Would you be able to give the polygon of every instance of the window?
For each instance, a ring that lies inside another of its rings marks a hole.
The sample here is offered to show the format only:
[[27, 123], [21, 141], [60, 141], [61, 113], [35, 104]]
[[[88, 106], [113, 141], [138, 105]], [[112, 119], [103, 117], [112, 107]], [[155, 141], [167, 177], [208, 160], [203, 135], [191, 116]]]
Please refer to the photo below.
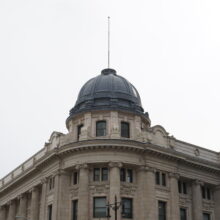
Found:
[[79, 184], [78, 183], [78, 172], [73, 172], [72, 181], [73, 181], [73, 185]]
[[133, 213], [132, 206], [133, 206], [132, 203], [132, 199], [128, 198], [122, 198], [122, 217], [125, 218], [132, 218]]
[[160, 201], [158, 203], [158, 212], [159, 216], [158, 214], [158, 220], [166, 220], [166, 202]]
[[49, 190], [50, 190], [54, 189], [55, 183], [55, 177], [50, 177], [49, 180]]
[[201, 187], [202, 193], [202, 198], [204, 199], [211, 200], [211, 189], [207, 187], [203, 186]]
[[211, 218], [209, 213], [203, 213], [203, 220], [211, 220]]
[[94, 168], [94, 173], [93, 180], [96, 181], [107, 181], [108, 179], [108, 168]]
[[83, 126], [83, 124], [79, 125], [77, 127], [77, 140], [79, 140], [81, 134], [81, 130]]
[[120, 173], [120, 180], [123, 182], [127, 182], [132, 183], [133, 181], [133, 171], [134, 170], [130, 169], [121, 168]]
[[166, 174], [158, 171], [155, 173], [155, 181], [157, 185], [167, 186], [166, 185]]
[[102, 168], [102, 175], [101, 180], [103, 181], [107, 181], [108, 179], [108, 168]]
[[73, 200], [72, 203], [72, 220], [77, 220], [78, 214], [78, 200]]
[[187, 194], [187, 183], [183, 181], [179, 180], [178, 183], [178, 189], [180, 194]]
[[121, 122], [121, 137], [129, 138], [130, 136], [130, 128], [129, 123], [125, 122]]
[[187, 210], [184, 208], [180, 208], [180, 220], [187, 220]]
[[106, 197], [95, 197], [93, 203], [93, 210], [94, 210], [93, 214], [94, 218], [99, 218], [106, 217]]
[[49, 205], [48, 208], [48, 220], [52, 220], [52, 205]]
[[102, 136], [106, 136], [106, 121], [99, 121], [97, 122], [96, 123], [96, 135], [97, 137]]

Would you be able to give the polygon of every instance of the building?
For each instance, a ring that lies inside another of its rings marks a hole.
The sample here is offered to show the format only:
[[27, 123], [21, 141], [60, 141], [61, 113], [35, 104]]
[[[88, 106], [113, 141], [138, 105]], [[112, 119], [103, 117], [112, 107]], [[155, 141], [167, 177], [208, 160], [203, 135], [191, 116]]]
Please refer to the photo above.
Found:
[[148, 114], [144, 112], [138, 92], [134, 86], [121, 76], [117, 75], [114, 69], [104, 69], [98, 76], [90, 80], [82, 87], [75, 105], [71, 110], [66, 122], [67, 134], [53, 132], [49, 140], [42, 149], [6, 176], [0, 180], [0, 220], [26, 219], [31, 220], [94, 220], [115, 219], [114, 203], [117, 198], [117, 220], [124, 220], [128, 219], [141, 220], [220, 220], [220, 162], [219, 153], [208, 150], [176, 139], [168, 134], [162, 126], [152, 126]]

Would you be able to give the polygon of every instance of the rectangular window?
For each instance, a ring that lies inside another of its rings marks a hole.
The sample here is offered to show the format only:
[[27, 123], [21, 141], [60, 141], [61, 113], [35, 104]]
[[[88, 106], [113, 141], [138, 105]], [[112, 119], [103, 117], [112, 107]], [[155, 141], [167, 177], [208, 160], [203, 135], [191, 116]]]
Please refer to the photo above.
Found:
[[82, 131], [83, 124], [79, 125], [77, 127], [77, 140], [79, 140], [81, 133], [81, 129]]
[[50, 177], [49, 180], [49, 190], [52, 190], [54, 188], [55, 184], [55, 177]]
[[187, 220], [187, 210], [184, 208], [180, 208], [180, 220]]
[[158, 170], [155, 174], [155, 178], [157, 186], [158, 185], [160, 185], [160, 172]]
[[160, 201], [158, 201], [158, 220], [166, 220], [166, 202]]
[[203, 213], [203, 220], [211, 220], [211, 218], [209, 213]]
[[94, 168], [94, 181], [100, 181], [100, 168]]
[[94, 209], [93, 214], [94, 218], [105, 218], [107, 213], [106, 212], [106, 197], [94, 197], [93, 204], [93, 211]]
[[178, 182], [178, 187], [180, 195], [181, 194], [187, 194], [187, 183], [180, 180]]
[[48, 220], [52, 220], [52, 205], [49, 205], [48, 208]]
[[102, 168], [102, 181], [107, 181], [108, 179], [108, 168]]
[[125, 168], [121, 168], [120, 171], [120, 180], [123, 182], [127, 181], [126, 180], [126, 172]]
[[130, 136], [130, 132], [129, 123], [125, 122], [121, 122], [121, 137], [129, 138]]
[[73, 172], [73, 185], [79, 184], [78, 183], [78, 172]]
[[72, 203], [72, 220], [77, 220], [78, 214], [78, 200], [73, 200]]
[[127, 182], [132, 183], [133, 181], [133, 173], [132, 169], [127, 169]]
[[97, 122], [96, 123], [96, 134], [97, 138], [99, 136], [106, 136], [106, 121], [99, 121]]
[[202, 195], [203, 200], [204, 199], [211, 200], [211, 189], [208, 187], [203, 186], [201, 187]]
[[133, 204], [132, 199], [128, 198], [122, 198], [122, 217], [125, 218], [132, 218], [133, 212], [133, 206], [132, 208]]
[[162, 186], [166, 186], [166, 174], [164, 173], [162, 173]]

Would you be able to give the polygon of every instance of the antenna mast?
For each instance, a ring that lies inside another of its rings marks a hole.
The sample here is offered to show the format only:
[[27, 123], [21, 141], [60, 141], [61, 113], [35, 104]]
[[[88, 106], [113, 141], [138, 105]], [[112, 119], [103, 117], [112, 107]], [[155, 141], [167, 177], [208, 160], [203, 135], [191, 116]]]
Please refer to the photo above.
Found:
[[110, 68], [110, 18], [108, 15], [108, 68]]

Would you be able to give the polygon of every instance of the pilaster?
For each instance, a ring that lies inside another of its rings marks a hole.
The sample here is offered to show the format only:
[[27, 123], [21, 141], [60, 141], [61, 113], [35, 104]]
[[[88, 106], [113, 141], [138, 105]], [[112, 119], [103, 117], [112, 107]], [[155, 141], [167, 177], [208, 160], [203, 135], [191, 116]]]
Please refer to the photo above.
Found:
[[31, 214], [30, 212], [31, 216], [31, 220], [39, 220], [39, 189], [36, 185], [31, 191], [31, 212], [30, 210]]
[[27, 214], [27, 195], [25, 192], [23, 195], [22, 193], [19, 197], [20, 203], [19, 207], [18, 216], [21, 216], [25, 218], [28, 216], [26, 216]]
[[6, 220], [6, 207], [5, 206], [1, 206], [0, 209], [0, 220]]
[[193, 220], [201, 220], [203, 216], [202, 215], [202, 199], [201, 188], [202, 182], [198, 180], [195, 180], [192, 184], [192, 212]]
[[175, 220], [179, 219], [180, 215], [179, 200], [178, 182], [179, 177], [180, 176], [176, 173], [169, 173], [170, 183], [170, 216], [171, 220]]
[[88, 220], [89, 212], [89, 171], [88, 166], [87, 164], [83, 164], [79, 166], [79, 184], [78, 195], [79, 199], [78, 204], [78, 218], [81, 220]]
[[9, 202], [9, 211], [7, 220], [15, 220], [16, 208], [16, 204], [14, 200], [13, 200]]
[[[109, 200], [110, 204], [113, 204], [115, 201], [115, 196], [117, 197], [117, 201], [119, 202], [121, 201], [120, 192], [120, 168], [122, 167], [122, 163], [118, 162], [110, 162], [109, 164], [110, 172], [109, 177], [110, 183], [109, 196]], [[114, 220], [114, 210], [110, 209], [110, 213], [111, 217], [110, 220]], [[118, 213], [118, 220], [122, 219], [121, 218], [121, 211], [119, 208]]]
[[215, 211], [215, 219], [220, 219], [220, 208], [219, 210], [220, 204], [220, 185], [218, 186], [216, 186], [214, 190], [214, 196], [215, 208], [214, 213]]
[[41, 206], [39, 216], [40, 214], [40, 220], [45, 220], [46, 216], [46, 200], [47, 188], [47, 184], [48, 180], [47, 178], [43, 178], [42, 180], [41, 178], [41, 189], [42, 187], [41, 192]]

